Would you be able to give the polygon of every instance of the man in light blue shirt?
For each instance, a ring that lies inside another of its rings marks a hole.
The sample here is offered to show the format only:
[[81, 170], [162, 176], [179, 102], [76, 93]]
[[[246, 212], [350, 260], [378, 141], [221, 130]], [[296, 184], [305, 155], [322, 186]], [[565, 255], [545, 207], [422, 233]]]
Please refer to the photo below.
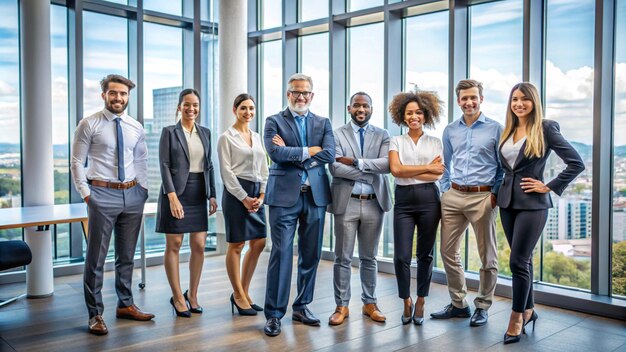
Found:
[[442, 137], [445, 171], [440, 181], [443, 194], [441, 200], [442, 213], [441, 242], [441, 253], [447, 277], [449, 293], [452, 302], [442, 310], [430, 315], [436, 319], [446, 319], [456, 317], [470, 317], [471, 311], [465, 298], [467, 293], [460, 251], [463, 236], [470, 222], [473, 227], [481, 263], [479, 292], [474, 302], [476, 309], [470, 320], [470, 326], [481, 326], [487, 323], [488, 317], [487, 311], [492, 304], [498, 273], [495, 225], [496, 213], [496, 196], [503, 177], [503, 171], [498, 156], [498, 147], [503, 128], [501, 124], [485, 116], [479, 109], [483, 100], [482, 83], [470, 79], [460, 81], [456, 87], [457, 103], [463, 111], [463, 116], [446, 127]]

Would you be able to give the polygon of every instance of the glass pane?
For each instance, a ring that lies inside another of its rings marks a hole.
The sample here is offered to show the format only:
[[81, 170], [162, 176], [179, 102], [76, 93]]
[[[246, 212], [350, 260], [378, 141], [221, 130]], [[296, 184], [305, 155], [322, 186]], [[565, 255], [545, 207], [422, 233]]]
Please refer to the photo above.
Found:
[[626, 0], [618, 0], [616, 8], [616, 21], [617, 25], [615, 43], [616, 72], [614, 102], [614, 137], [613, 204], [613, 223], [612, 284], [612, 294], [626, 297], [626, 134], [623, 133], [626, 129], [626, 5]]
[[83, 45], [84, 75], [84, 102], [83, 109], [85, 117], [90, 115], [102, 109], [103, 105], [101, 95], [100, 80], [108, 74], [115, 74], [128, 75], [128, 30], [127, 19], [88, 12], [84, 12], [84, 36]]
[[[470, 7], [470, 77], [483, 83], [483, 91], [484, 101], [481, 106], [481, 111], [487, 116], [504, 124], [507, 107], [507, 102], [511, 87], [522, 80], [522, 26], [523, 0], [509, 0], [500, 2], [487, 3]], [[459, 111], [458, 107], [455, 111]]]
[[[523, 29], [522, 14], [523, 0], [509, 0], [505, 1], [481, 4], [470, 7], [470, 77], [483, 83], [483, 92], [484, 100], [481, 106], [481, 111], [487, 116], [504, 124], [509, 93], [512, 86], [522, 80], [522, 39]], [[496, 234], [499, 258], [499, 274], [506, 276], [510, 275], [509, 264], [510, 249], [506, 240], [499, 218], [496, 221]], [[481, 268], [481, 263], [477, 248], [476, 239], [473, 229], [469, 226], [466, 270], [477, 271]], [[460, 109], [456, 102], [450, 102], [450, 108], [454, 107], [453, 120], [461, 117]]]
[[182, 0], [170, 0], [166, 1], [158, 0], [144, 0], [143, 3], [144, 9], [149, 10], [156, 11], [168, 14], [174, 15], [178, 15], [178, 16], [182, 15]]
[[282, 25], [282, 4], [281, 0], [259, 0], [261, 5], [262, 14], [260, 23], [259, 25], [261, 30], [270, 28], [279, 27]]
[[329, 11], [329, 7], [328, 0], [300, 0], [299, 13], [299, 18], [300, 22], [303, 22], [316, 19], [328, 17]]
[[327, 32], [319, 34], [306, 36], [301, 37], [301, 72], [310, 76], [313, 80], [314, 85], [313, 90], [315, 94], [310, 107], [311, 111], [317, 114], [325, 117], [329, 117], [329, 36]]
[[115, 3], [126, 5], [128, 4], [128, 1], [126, 0], [103, 0], [105, 1]]
[[[372, 116], [370, 123], [381, 128], [385, 127], [385, 118], [387, 109], [384, 103], [384, 29], [384, 23], [373, 24], [350, 28], [348, 30], [348, 72], [349, 76], [348, 93], [348, 97], [359, 91], [363, 91], [369, 94], [372, 98]], [[345, 118], [347, 122], [348, 116], [346, 111]], [[347, 106], [348, 102], [343, 103]]]
[[[146, 132], [146, 141], [150, 157], [148, 161], [148, 173], [149, 195], [148, 202], [156, 202], [160, 191], [161, 179], [158, 155], [160, 135], [163, 128], [176, 123], [176, 113], [179, 93], [182, 89], [183, 77], [182, 42], [183, 34], [181, 29], [146, 22], [144, 32], [144, 125]], [[163, 235], [155, 233], [155, 217], [146, 217], [144, 227], [146, 238], [146, 250], [158, 250], [163, 248], [165, 240]]]
[[[450, 107], [448, 101], [448, 43], [449, 11], [434, 13], [405, 19], [405, 65], [406, 69], [405, 78], [405, 90], [410, 90], [416, 87], [423, 90], [435, 91], [444, 102], [446, 108]], [[443, 130], [447, 124], [447, 115], [443, 114], [439, 124], [437, 124], [435, 130], [427, 132], [441, 139]], [[429, 55], [422, 55], [424, 48], [428, 48]]]
[[[551, 193], [555, 207], [549, 210], [549, 225], [544, 229], [542, 281], [590, 290], [591, 220], [592, 180], [592, 135], [589, 130], [593, 124], [593, 102], [594, 0], [566, 1], [548, 1], [546, 31], [546, 105], [546, 118], [559, 122], [562, 135], [579, 151], [587, 169], [565, 190], [561, 198]], [[547, 181], [553, 179], [566, 165], [553, 153], [548, 162], [544, 177]]]
[[384, 0], [348, 0], [347, 7], [350, 12], [373, 7], [380, 6], [384, 5]]
[[62, 204], [69, 203], [69, 189], [70, 185], [69, 162], [69, 138], [68, 133], [69, 127], [68, 104], [68, 59], [67, 54], [68, 50], [67, 45], [67, 8], [59, 6], [51, 6], [51, 47], [52, 59], [51, 63], [52, 83], [52, 131], [53, 143], [55, 204]]
[[[19, 93], [20, 89], [19, 82], [19, 42], [18, 5], [16, 0], [0, 0], [0, 11], [3, 15], [3, 19], [0, 23], [0, 78], [0, 208], [21, 207], [21, 165], [20, 138]], [[22, 239], [22, 229], [12, 229], [10, 230], [0, 230], [0, 240]]]
[[261, 109], [259, 116], [258, 123], [260, 123], [260, 131], [264, 131], [264, 120], [269, 116], [276, 114], [284, 109], [283, 102], [283, 91], [285, 84], [282, 73], [282, 43], [279, 39], [275, 41], [267, 42], [261, 44], [261, 53], [260, 57], [261, 63], [261, 75], [260, 79], [261, 85], [261, 89], [260, 93]]

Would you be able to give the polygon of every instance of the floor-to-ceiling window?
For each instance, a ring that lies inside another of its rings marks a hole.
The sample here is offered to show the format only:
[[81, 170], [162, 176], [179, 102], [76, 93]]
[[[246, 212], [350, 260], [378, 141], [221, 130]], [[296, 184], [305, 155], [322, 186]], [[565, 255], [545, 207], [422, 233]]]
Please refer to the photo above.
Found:
[[613, 208], [612, 269], [612, 293], [619, 296], [626, 297], [626, 135], [623, 131], [626, 131], [626, 0], [618, 0], [616, 8], [615, 53], [615, 69], [614, 118], [613, 179]]
[[260, 131], [263, 131], [264, 122], [267, 117], [278, 113], [284, 109], [283, 102], [283, 92], [285, 88], [285, 84], [282, 71], [282, 49], [281, 40], [275, 40], [273, 41], [265, 42], [260, 45], [260, 61], [259, 65], [261, 70], [261, 79], [259, 80], [261, 87], [258, 99], [260, 107], [260, 113], [258, 121], [261, 127]]
[[[594, 32], [594, 0], [547, 1], [545, 83], [545, 117], [558, 122], [563, 135], [580, 154], [585, 164], [586, 169], [565, 191], [560, 197], [551, 192], [554, 207], [550, 210], [548, 222], [543, 235], [543, 252], [540, 279], [545, 282], [584, 289], [590, 289], [591, 249], [592, 156], [593, 96]], [[544, 176], [547, 181], [553, 179], [566, 165], [553, 153], [548, 161]]]

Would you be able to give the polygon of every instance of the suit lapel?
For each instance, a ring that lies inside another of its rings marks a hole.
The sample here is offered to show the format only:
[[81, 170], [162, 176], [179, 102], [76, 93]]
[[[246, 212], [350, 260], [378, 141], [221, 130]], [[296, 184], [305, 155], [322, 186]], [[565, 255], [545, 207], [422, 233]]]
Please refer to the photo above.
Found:
[[342, 133], [343, 133], [351, 148], [354, 156], [358, 156], [359, 154], [359, 150], [352, 127], [350, 123], [349, 123], [342, 128]]
[[187, 141], [185, 137], [181, 122], [177, 122], [175, 129], [175, 134], [184, 151], [186, 157], [189, 162], [191, 160], [190, 159]]
[[306, 132], [307, 146], [310, 146], [315, 145], [312, 140], [313, 131], [315, 131], [317, 119], [314, 119], [315, 114], [312, 114], [309, 110], [306, 120], [306, 126], [307, 130]]
[[298, 140], [298, 146], [303, 147], [300, 137], [299, 129], [295, 120], [295, 119], [288, 108], [283, 112], [283, 116], [287, 123], [287, 124], [292, 130], [296, 137], [297, 142]]
[[378, 135], [374, 133], [374, 129], [373, 126], [368, 126], [367, 130], [366, 130], [364, 142], [364, 147], [365, 151], [363, 153], [363, 158], [366, 158], [366, 156], [371, 154], [369, 154], [374, 145], [378, 145], [374, 139], [379, 136], [376, 136]]
[[199, 134], [204, 150], [205, 160], [209, 160], [210, 156], [209, 157], [210, 145], [209, 137], [204, 133], [203, 129], [196, 125], [197, 130]]
[[528, 160], [528, 158], [525, 158], [524, 153], [526, 145], [526, 140], [525, 140], [521, 147], [516, 159], [514, 165], [511, 166], [511, 168], [518, 169], [522, 167], [523, 165], [521, 164]]

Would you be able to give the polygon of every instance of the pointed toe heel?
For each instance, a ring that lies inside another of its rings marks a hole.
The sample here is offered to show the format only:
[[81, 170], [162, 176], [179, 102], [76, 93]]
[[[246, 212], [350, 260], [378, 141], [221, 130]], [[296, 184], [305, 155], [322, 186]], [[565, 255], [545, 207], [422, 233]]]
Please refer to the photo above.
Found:
[[236, 307], [237, 310], [239, 315], [249, 316], [253, 316], [258, 314], [256, 310], [252, 308], [248, 308], [246, 309], [239, 307], [236, 303], [234, 299], [234, 294], [231, 294], [230, 298], [231, 306], [231, 312], [234, 316], [234, 311]]
[[173, 309], [178, 317], [190, 318], [191, 317], [191, 313], [189, 310], [185, 311], [178, 311], [174, 303], [173, 298], [172, 296], [170, 299], [170, 303]]

